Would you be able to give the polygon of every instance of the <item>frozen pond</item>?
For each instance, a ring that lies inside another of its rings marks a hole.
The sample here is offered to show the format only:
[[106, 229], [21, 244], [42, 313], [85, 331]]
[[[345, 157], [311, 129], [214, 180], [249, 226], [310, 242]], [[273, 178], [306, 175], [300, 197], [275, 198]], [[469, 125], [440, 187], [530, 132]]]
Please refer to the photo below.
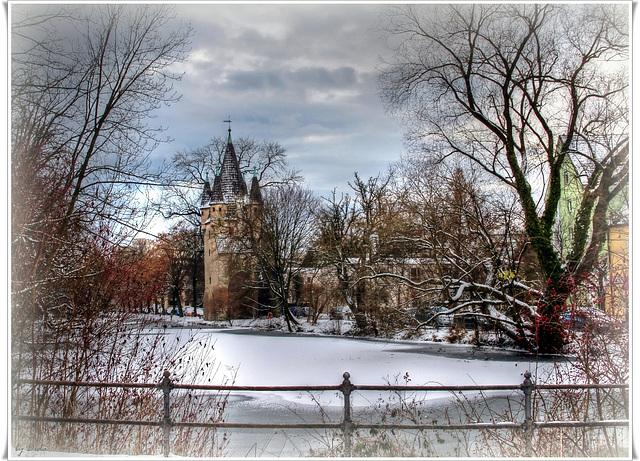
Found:
[[[539, 362], [533, 357], [505, 351], [442, 343], [397, 342], [336, 337], [324, 337], [227, 329], [175, 329], [157, 330], [171, 342], [188, 344], [183, 353], [191, 358], [190, 366], [198, 367], [201, 363], [215, 363], [216, 375], [198, 374], [189, 384], [219, 384], [230, 378], [236, 386], [285, 386], [340, 385], [344, 371], [348, 371], [354, 384], [384, 385], [389, 384], [431, 385], [436, 384], [451, 385], [520, 384], [527, 369], [535, 376], [542, 376], [553, 368], [553, 361]], [[240, 392], [231, 395], [225, 413], [225, 421], [232, 423], [284, 423], [341, 422], [343, 397], [337, 392], [308, 393], [296, 392]], [[329, 446], [333, 443], [329, 432], [310, 430], [295, 430], [233, 429], [228, 431], [229, 443], [226, 450], [227, 456], [238, 457], [254, 456], [291, 457], [309, 454], [309, 449]], [[371, 408], [380, 398], [387, 399], [388, 395], [355, 392], [352, 398], [354, 420], [376, 418], [376, 411]], [[451, 395], [443, 392], [431, 392], [420, 397], [429, 400], [428, 411], [440, 416], [445, 411]], [[321, 415], [319, 402], [327, 412]]]
[[[229, 376], [234, 372], [236, 385], [282, 386], [289, 385], [340, 385], [344, 371], [350, 372], [352, 382], [356, 384], [386, 384], [397, 376], [401, 378], [408, 374], [412, 385], [431, 384], [456, 385], [489, 384], [520, 384], [523, 379], [522, 375], [528, 369], [534, 377], [547, 372], [554, 366], [552, 361], [537, 361], [535, 357], [514, 352], [443, 343], [399, 342], [324, 336], [312, 336], [278, 333], [252, 332], [247, 330], [219, 329], [177, 329], [158, 330], [158, 333], [179, 338], [181, 343], [190, 342], [189, 348], [183, 353], [194, 358], [194, 364], [215, 362], [218, 367]], [[207, 384], [208, 375], [195, 379], [202, 384]]]

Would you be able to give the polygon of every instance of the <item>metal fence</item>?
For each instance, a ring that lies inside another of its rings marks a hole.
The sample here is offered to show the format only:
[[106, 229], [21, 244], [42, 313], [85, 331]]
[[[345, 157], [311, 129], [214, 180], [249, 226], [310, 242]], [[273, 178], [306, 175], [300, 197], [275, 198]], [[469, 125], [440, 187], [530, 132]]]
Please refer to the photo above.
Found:
[[[12, 416], [13, 421], [52, 422], [87, 424], [97, 424], [163, 427], [163, 451], [165, 457], [169, 456], [171, 449], [171, 432], [173, 428], [184, 427], [238, 429], [318, 429], [342, 431], [344, 438], [344, 457], [352, 457], [352, 436], [357, 429], [381, 430], [454, 430], [458, 431], [488, 429], [507, 429], [524, 431], [526, 443], [525, 455], [529, 457], [533, 456], [533, 431], [544, 428], [584, 428], [629, 426], [629, 419], [590, 420], [572, 421], [535, 421], [533, 413], [533, 390], [605, 390], [617, 389], [628, 390], [629, 384], [609, 384], [605, 385], [591, 384], [537, 385], [531, 379], [531, 372], [525, 371], [524, 380], [520, 385], [476, 385], [468, 386], [424, 385], [420, 386], [404, 385], [356, 385], [351, 382], [349, 372], [344, 372], [342, 384], [331, 386], [257, 386], [193, 385], [176, 383], [171, 380], [169, 371], [165, 371], [162, 381], [158, 384], [85, 382], [20, 379], [14, 381], [14, 388], [19, 393], [19, 387], [25, 385], [48, 386], [67, 386], [105, 388], [125, 388], [156, 389], [163, 392], [163, 419], [159, 421], [149, 421], [118, 419], [72, 418], [28, 415], [20, 414], [18, 407]], [[351, 396], [354, 391], [421, 392], [437, 391], [452, 392], [520, 391], [523, 399], [524, 419], [519, 422], [478, 422], [458, 424], [404, 424], [362, 423], [352, 420]], [[177, 389], [234, 392], [310, 392], [333, 391], [340, 392], [343, 397], [343, 408], [342, 421], [338, 423], [265, 424], [217, 422], [208, 423], [173, 420], [170, 413], [172, 391]]]

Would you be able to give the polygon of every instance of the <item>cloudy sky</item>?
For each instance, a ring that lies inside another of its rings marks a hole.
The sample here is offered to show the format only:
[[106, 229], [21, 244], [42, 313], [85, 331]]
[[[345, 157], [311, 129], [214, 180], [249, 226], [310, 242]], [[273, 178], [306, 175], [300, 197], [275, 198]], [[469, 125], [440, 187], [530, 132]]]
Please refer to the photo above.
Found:
[[403, 149], [400, 123], [386, 114], [378, 95], [376, 68], [390, 52], [377, 28], [381, 14], [388, 6], [367, 4], [175, 4], [178, 18], [190, 21], [195, 33], [188, 61], [181, 65], [185, 74], [178, 87], [183, 96], [180, 102], [159, 114], [159, 122], [169, 130], [165, 133], [175, 141], [160, 148], [155, 155], [169, 157], [176, 151], [200, 147], [213, 137], [226, 136], [227, 124], [222, 122], [231, 116], [233, 136], [273, 140], [286, 148], [291, 165], [301, 171], [309, 188], [324, 195], [336, 187], [338, 191], [349, 191], [348, 184], [356, 171], [364, 178], [374, 176], [398, 159]]

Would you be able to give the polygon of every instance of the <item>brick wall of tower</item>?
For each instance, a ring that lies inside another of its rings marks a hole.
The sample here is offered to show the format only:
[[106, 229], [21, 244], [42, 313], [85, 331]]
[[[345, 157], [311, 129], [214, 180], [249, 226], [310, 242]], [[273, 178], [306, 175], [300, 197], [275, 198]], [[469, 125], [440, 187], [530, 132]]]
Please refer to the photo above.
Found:
[[246, 267], [247, 254], [235, 254], [231, 239], [222, 242], [227, 248], [218, 248], [219, 243], [231, 234], [244, 231], [238, 228], [238, 220], [233, 217], [238, 208], [245, 207], [245, 212], [249, 212], [254, 218], [258, 216], [259, 205], [216, 203], [202, 209], [202, 231], [204, 243], [204, 281], [203, 306], [204, 319], [208, 321], [223, 320], [230, 318], [245, 318], [253, 315], [258, 306], [257, 299], [257, 291], [247, 288], [251, 284], [252, 271], [256, 268]]
[[210, 321], [216, 320], [224, 317], [226, 309], [226, 301], [229, 279], [227, 268], [229, 264], [229, 255], [219, 253], [215, 237], [226, 235], [226, 228], [224, 219], [227, 209], [226, 204], [214, 204], [202, 212], [202, 227], [204, 243], [204, 256], [205, 260], [204, 269], [204, 290], [203, 303], [204, 319]]

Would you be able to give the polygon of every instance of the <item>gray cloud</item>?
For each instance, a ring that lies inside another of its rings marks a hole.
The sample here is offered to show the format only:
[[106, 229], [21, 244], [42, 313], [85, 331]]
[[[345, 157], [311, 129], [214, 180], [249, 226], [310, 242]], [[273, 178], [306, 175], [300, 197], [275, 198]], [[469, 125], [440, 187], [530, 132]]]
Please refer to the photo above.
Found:
[[299, 84], [311, 86], [315, 88], [338, 88], [351, 87], [357, 83], [355, 70], [351, 67], [344, 66], [334, 70], [329, 70], [325, 68], [315, 67], [306, 67], [295, 71], [291, 73], [291, 78]]
[[284, 88], [285, 84], [281, 76], [275, 71], [241, 71], [232, 73], [227, 77], [229, 89], [236, 91], [244, 91], [258, 89], [274, 89], [279, 90]]
[[259, 89], [280, 91], [284, 90], [297, 91], [307, 89], [314, 89], [318, 90], [347, 88], [355, 86], [357, 82], [356, 73], [352, 67], [343, 67], [333, 70], [320, 67], [305, 67], [300, 69], [287, 71], [269, 70], [258, 70], [231, 72], [226, 78], [228, 89], [239, 92]]

